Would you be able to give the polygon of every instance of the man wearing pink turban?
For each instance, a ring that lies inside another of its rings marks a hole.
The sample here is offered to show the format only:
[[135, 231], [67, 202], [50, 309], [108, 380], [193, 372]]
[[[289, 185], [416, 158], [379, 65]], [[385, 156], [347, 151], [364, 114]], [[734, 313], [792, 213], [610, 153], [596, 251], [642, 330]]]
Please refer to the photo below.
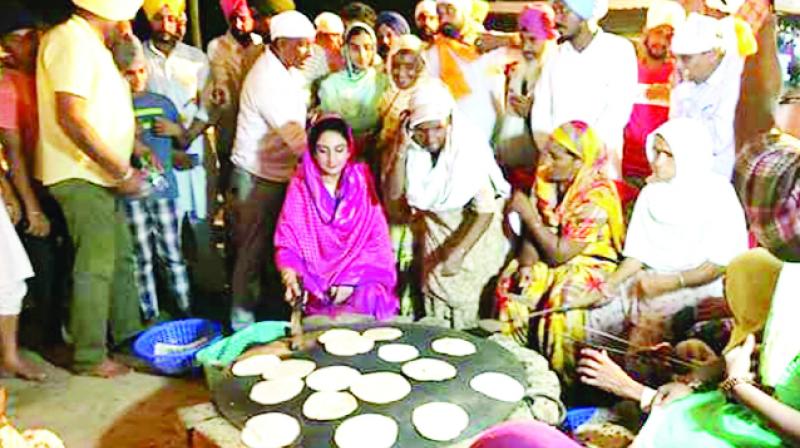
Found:
[[228, 31], [223, 35], [212, 40], [208, 46], [208, 54], [210, 65], [212, 85], [211, 95], [212, 105], [219, 113], [217, 150], [220, 167], [218, 183], [218, 191], [225, 192], [228, 188], [228, 182], [232, 168], [230, 158], [239, 106], [239, 97], [246, 73], [255, 61], [263, 49], [261, 36], [254, 32], [254, 21], [252, 12], [246, 0], [220, 0], [220, 7], [229, 26]]
[[541, 0], [525, 5], [519, 17], [518, 22], [522, 46], [521, 51], [514, 51], [514, 60], [507, 66], [506, 73], [505, 104], [500, 131], [496, 141], [496, 151], [499, 161], [510, 167], [518, 167], [527, 172], [534, 162], [534, 146], [527, 124], [533, 102], [533, 89], [540, 75], [543, 66], [557, 45], [556, 40], [558, 34], [555, 29], [554, 12], [549, 3]]

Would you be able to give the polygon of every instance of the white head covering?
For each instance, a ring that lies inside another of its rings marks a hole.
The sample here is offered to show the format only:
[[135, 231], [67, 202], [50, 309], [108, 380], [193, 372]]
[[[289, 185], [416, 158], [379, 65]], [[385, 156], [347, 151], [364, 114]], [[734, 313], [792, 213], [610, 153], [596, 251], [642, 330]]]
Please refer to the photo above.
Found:
[[422, 57], [421, 53], [423, 49], [423, 42], [416, 36], [412, 34], [405, 34], [396, 39], [395, 39], [387, 57], [386, 64], [386, 71], [389, 75], [389, 79], [392, 85], [396, 87], [392, 74], [393, 57], [398, 53], [405, 50], [410, 51], [418, 55], [423, 65], [423, 69], [419, 75], [418, 81], [422, 78], [428, 76], [427, 72], [424, 68], [424, 57]]
[[86, 10], [104, 19], [112, 21], [125, 21], [134, 19], [138, 10], [142, 7], [143, 0], [73, 0], [75, 6]]
[[460, 16], [465, 19], [468, 18], [472, 10], [473, 0], [437, 0], [435, 4], [445, 4], [452, 5]]
[[648, 136], [646, 145], [648, 157], [651, 161], [655, 158], [655, 137], [660, 136], [666, 141], [672, 153], [676, 169], [675, 176], [670, 180], [649, 183], [640, 193], [627, 234], [624, 255], [638, 260], [657, 271], [672, 272], [695, 268], [707, 261], [725, 267], [733, 257], [747, 250], [748, 240], [744, 212], [733, 187], [729, 181], [713, 171], [713, 143], [706, 128], [701, 122], [687, 118], [674, 118], [665, 123]]
[[416, 6], [414, 16], [416, 19], [419, 15], [424, 12], [433, 15], [437, 15], [437, 9], [436, 5], [437, 5], [436, 1], [432, 0], [421, 0]]
[[312, 39], [315, 37], [316, 33], [314, 26], [308, 18], [303, 14], [295, 10], [289, 10], [276, 15], [270, 19], [270, 35], [272, 39], [283, 38]]
[[315, 18], [314, 23], [318, 32], [326, 34], [343, 34], [345, 29], [342, 19], [337, 15], [331, 12], [322, 12]]
[[506, 197], [510, 196], [510, 187], [496, 162], [492, 148], [476, 127], [470, 123], [460, 112], [447, 86], [439, 80], [431, 79], [415, 89], [410, 103], [411, 115], [409, 124], [413, 127], [423, 122], [452, 118], [446, 142], [435, 165], [428, 150], [413, 142], [409, 148], [406, 163], [406, 196], [409, 205], [420, 210], [440, 212], [462, 209], [476, 196], [488, 181], [494, 189], [497, 196]]
[[573, 12], [581, 18], [585, 20], [599, 21], [600, 20], [607, 15], [609, 7], [609, 0], [564, 0], [565, 5]]
[[647, 12], [645, 29], [649, 30], [664, 25], [668, 25], [675, 29], [682, 25], [686, 19], [686, 12], [682, 5], [675, 1], [671, 0], [654, 0], [649, 6]]
[[724, 47], [724, 35], [720, 26], [720, 22], [715, 18], [696, 13], [690, 13], [683, 25], [676, 29], [672, 41], [671, 48], [673, 53], [677, 55], [692, 55], [704, 53], [715, 49]]
[[705, 0], [705, 5], [710, 8], [718, 10], [725, 13], [731, 14], [735, 14], [740, 8], [743, 4], [745, 0]]

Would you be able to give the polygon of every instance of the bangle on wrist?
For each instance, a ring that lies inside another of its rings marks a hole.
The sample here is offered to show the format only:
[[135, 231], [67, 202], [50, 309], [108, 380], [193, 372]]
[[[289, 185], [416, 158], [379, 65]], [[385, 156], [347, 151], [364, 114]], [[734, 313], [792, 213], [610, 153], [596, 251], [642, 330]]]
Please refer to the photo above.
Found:
[[745, 377], [728, 377], [719, 385], [719, 389], [727, 396], [731, 396], [734, 389], [737, 385], [744, 384], [753, 384], [752, 379]]
[[684, 278], [681, 272], [677, 274], [678, 277], [679, 287], [682, 289], [686, 287], [685, 279]]

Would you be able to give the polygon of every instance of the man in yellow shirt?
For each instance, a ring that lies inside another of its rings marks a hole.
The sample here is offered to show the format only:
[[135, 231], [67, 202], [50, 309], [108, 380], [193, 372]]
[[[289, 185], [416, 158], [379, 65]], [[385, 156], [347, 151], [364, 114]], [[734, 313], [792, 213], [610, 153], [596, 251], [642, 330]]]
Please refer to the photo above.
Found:
[[37, 59], [37, 86], [40, 138], [36, 161], [36, 175], [55, 197], [63, 210], [75, 251], [73, 294], [70, 313], [70, 332], [74, 340], [74, 368], [77, 372], [106, 377], [113, 377], [127, 372], [127, 368], [110, 360], [107, 355], [106, 335], [109, 325], [115, 341], [119, 342], [139, 331], [138, 300], [133, 273], [131, 238], [122, 209], [116, 202], [117, 195], [137, 195], [145, 188], [145, 174], [129, 165], [135, 138], [135, 123], [129, 87], [115, 66], [110, 47], [124, 29], [130, 30], [129, 22], [142, 4], [142, 0], [73, 0], [77, 9], [71, 18], [47, 32], [43, 37]]

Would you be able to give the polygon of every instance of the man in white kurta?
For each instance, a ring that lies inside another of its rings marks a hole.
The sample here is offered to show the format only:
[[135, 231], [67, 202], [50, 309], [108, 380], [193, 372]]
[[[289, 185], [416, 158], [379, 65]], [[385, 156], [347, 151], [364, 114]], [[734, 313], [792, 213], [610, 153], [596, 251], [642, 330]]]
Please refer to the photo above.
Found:
[[686, 23], [675, 32], [672, 44], [672, 51], [677, 56], [679, 69], [683, 80], [672, 91], [670, 117], [687, 117], [697, 119], [705, 124], [713, 140], [714, 171], [728, 179], [732, 179], [735, 162], [735, 146], [734, 125], [735, 113], [739, 97], [742, 74], [744, 66], [744, 58], [739, 53], [732, 19], [721, 20], [695, 13], [688, 15]]
[[612, 158], [610, 177], [616, 179], [620, 177], [624, 131], [632, 111], [638, 84], [638, 64], [635, 50], [630, 41], [619, 36], [604, 32], [596, 23], [606, 14], [608, 7], [607, 0], [556, 0], [554, 7], [556, 11], [556, 26], [563, 40], [553, 57], [545, 64], [540, 78], [534, 90], [534, 102], [531, 113], [531, 128], [538, 147], [542, 146], [551, 132], [566, 122], [577, 120], [587, 123], [600, 137], [606, 145]]

